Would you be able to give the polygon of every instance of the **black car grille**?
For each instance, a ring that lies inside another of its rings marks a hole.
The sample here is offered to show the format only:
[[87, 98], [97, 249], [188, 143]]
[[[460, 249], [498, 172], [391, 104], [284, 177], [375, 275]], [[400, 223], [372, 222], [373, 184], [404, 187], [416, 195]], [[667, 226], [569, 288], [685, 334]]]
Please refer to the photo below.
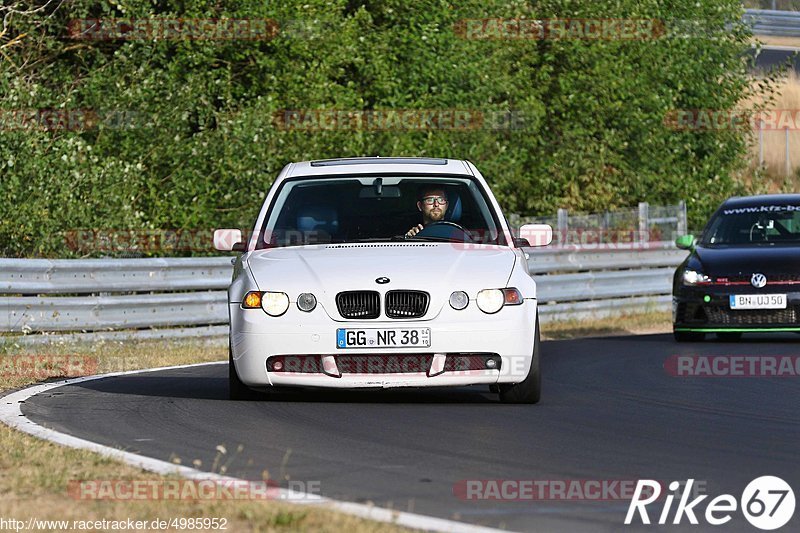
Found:
[[339, 371], [343, 374], [392, 374], [415, 373], [426, 373], [430, 367], [433, 358], [433, 354], [407, 354], [405, 355], [337, 355], [336, 360]]
[[374, 291], [349, 291], [339, 293], [336, 297], [336, 303], [338, 311], [342, 317], [350, 319], [372, 319], [377, 318], [380, 314], [380, 297], [378, 292]]
[[732, 310], [722, 306], [705, 306], [705, 312], [708, 318], [709, 323], [713, 324], [736, 325], [763, 325], [796, 324], [800, 315], [796, 306], [792, 306], [785, 309], [759, 310]]
[[416, 318], [421, 317], [426, 313], [429, 302], [429, 294], [421, 291], [393, 290], [386, 293], [386, 299], [385, 306], [386, 316], [390, 318]]
[[679, 303], [678, 306], [676, 316], [676, 322], [681, 323], [704, 323], [708, 321], [708, 318], [702, 305], [691, 303]]

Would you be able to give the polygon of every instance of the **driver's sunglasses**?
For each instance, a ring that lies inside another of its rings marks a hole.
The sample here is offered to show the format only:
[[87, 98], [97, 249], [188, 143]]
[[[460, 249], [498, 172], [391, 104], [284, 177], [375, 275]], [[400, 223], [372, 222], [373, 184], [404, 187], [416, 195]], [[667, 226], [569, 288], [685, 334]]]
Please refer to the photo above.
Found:
[[440, 205], [446, 205], [448, 202], [447, 198], [442, 196], [429, 196], [422, 198], [421, 202], [427, 205], [434, 205], [434, 201]]

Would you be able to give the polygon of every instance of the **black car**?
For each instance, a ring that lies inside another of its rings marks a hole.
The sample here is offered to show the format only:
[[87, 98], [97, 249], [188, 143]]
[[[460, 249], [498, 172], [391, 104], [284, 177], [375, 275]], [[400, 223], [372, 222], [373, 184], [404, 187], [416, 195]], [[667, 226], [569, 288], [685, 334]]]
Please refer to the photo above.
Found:
[[736, 340], [745, 332], [784, 331], [800, 332], [800, 194], [735, 197], [725, 201], [712, 216], [699, 239], [689, 234], [676, 240], [677, 247], [691, 250], [690, 256], [676, 269], [673, 284], [673, 330], [676, 341], [700, 341], [710, 332], [723, 339]]

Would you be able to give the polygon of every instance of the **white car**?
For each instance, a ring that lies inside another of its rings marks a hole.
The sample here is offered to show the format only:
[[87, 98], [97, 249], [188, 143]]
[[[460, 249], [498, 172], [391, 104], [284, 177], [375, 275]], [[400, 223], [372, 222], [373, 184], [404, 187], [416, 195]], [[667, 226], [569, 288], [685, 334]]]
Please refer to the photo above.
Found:
[[468, 161], [426, 158], [376, 158], [322, 160], [287, 164], [269, 190], [250, 236], [243, 237], [240, 229], [215, 230], [215, 248], [226, 251], [240, 251], [229, 290], [230, 330], [230, 398], [251, 399], [254, 390], [263, 392], [282, 387], [368, 388], [460, 386], [486, 384], [506, 402], [535, 403], [540, 399], [540, 359], [536, 285], [529, 274], [523, 246], [550, 244], [553, 229], [547, 225], [524, 225], [515, 239], [497, 202], [479, 171]]

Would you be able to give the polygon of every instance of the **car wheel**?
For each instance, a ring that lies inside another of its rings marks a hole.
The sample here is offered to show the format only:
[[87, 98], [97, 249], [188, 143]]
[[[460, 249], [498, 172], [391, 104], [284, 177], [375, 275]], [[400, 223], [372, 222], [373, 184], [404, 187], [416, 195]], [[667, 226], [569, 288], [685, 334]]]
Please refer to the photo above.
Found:
[[705, 340], [705, 333], [700, 332], [680, 331], [673, 331], [674, 339], [678, 342], [699, 342]]
[[263, 399], [266, 395], [262, 395], [245, 385], [240, 379], [236, 371], [232, 356], [232, 352], [229, 347], [229, 399], [237, 401], [246, 401]]
[[720, 341], [733, 342], [740, 340], [742, 337], [742, 332], [716, 332], [716, 336]]
[[540, 351], [540, 344], [539, 321], [537, 315], [533, 354], [529, 372], [526, 378], [521, 382], [514, 384], [499, 384], [499, 394], [501, 402], [506, 403], [523, 403], [534, 404], [540, 401], [541, 392]]

